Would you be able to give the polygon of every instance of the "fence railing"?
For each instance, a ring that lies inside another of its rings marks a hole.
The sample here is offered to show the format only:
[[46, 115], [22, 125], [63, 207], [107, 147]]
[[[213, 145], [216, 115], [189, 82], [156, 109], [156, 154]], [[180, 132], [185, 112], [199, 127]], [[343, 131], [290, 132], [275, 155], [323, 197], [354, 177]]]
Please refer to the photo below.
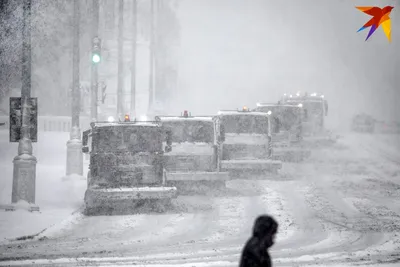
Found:
[[[38, 131], [53, 132], [70, 132], [71, 128], [71, 117], [69, 116], [39, 116], [38, 119]], [[80, 126], [81, 130], [89, 129], [90, 125], [90, 118], [88, 117], [80, 117]], [[7, 116], [0, 116], [0, 123], [4, 122], [5, 124], [6, 125], [0, 126], [2, 129], [8, 129], [9, 127], [9, 117]]]

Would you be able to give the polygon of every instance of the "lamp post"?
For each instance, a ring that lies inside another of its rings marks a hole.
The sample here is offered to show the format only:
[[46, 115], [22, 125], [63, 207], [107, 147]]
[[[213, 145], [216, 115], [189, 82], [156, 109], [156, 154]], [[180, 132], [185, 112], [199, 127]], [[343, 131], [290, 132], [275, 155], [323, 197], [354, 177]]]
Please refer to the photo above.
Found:
[[20, 207], [17, 203], [21, 201], [24, 201], [28, 203], [28, 211], [39, 210], [39, 208], [35, 203], [36, 179], [36, 158], [33, 154], [32, 141], [30, 135], [31, 122], [30, 117], [31, 108], [30, 104], [31, 90], [31, 32], [31, 0], [24, 0], [23, 5], [23, 13], [22, 36], [23, 40], [22, 51], [22, 77], [21, 100], [22, 122], [21, 133], [18, 148], [18, 154], [13, 161], [14, 166], [13, 171], [12, 204], [7, 206], [5, 210], [14, 210]]
[[67, 177], [74, 174], [81, 176], [83, 175], [83, 158], [82, 149], [81, 132], [79, 123], [80, 109], [80, 86], [79, 79], [80, 81], [79, 54], [79, 36], [80, 34], [79, 29], [80, 13], [79, 4], [79, 0], [74, 0], [74, 11], [73, 20], [74, 24], [73, 33], [73, 73], [72, 77], [73, 81], [71, 111], [72, 118], [71, 123], [70, 139], [67, 143], [67, 160], [66, 175]]
[[93, 8], [92, 34], [92, 41], [91, 74], [91, 121], [97, 121], [98, 117], [98, 102], [97, 104], [98, 98], [98, 65], [101, 61], [101, 57], [99, 53], [100, 45], [100, 40], [98, 36], [99, 32], [99, 0], [92, 0]]
[[119, 18], [118, 23], [118, 79], [117, 84], [117, 110], [118, 118], [120, 118], [122, 113], [124, 112], [122, 107], [123, 95], [124, 72], [123, 59], [123, 26], [124, 20], [123, 16], [124, 10], [124, 0], [119, 0], [119, 5], [118, 14]]
[[148, 115], [153, 114], [154, 98], [155, 98], [154, 94], [155, 94], [154, 90], [155, 86], [154, 75], [155, 77], [155, 61], [155, 50], [155, 10], [154, 12], [155, 5], [154, 0], [150, 0], [150, 28], [149, 61], [149, 96], [148, 111]]
[[137, 1], [135, 0], [131, 0], [133, 1], [132, 20], [132, 52], [131, 73], [131, 108], [130, 113], [132, 117], [136, 117], [136, 109], [135, 111], [136, 106], [135, 103], [136, 99], [135, 94], [136, 96], [136, 46], [137, 26]]

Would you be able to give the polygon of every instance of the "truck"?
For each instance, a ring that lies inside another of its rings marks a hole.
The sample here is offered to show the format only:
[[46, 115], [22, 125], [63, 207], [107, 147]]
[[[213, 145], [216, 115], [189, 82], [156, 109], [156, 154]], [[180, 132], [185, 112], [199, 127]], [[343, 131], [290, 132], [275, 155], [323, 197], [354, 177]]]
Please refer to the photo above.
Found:
[[293, 105], [298, 106], [302, 108], [302, 128], [303, 140], [305, 144], [313, 145], [330, 144], [336, 142], [337, 138], [333, 136], [331, 132], [326, 129], [325, 124], [325, 118], [328, 114], [328, 103], [323, 94], [314, 93], [310, 94], [306, 93], [302, 94], [299, 92], [295, 94], [284, 94], [284, 95], [280, 102], [283, 104]]
[[262, 179], [276, 177], [282, 167], [282, 161], [272, 159], [272, 138], [270, 118], [268, 114], [262, 112], [250, 111], [246, 106], [241, 110], [219, 110], [217, 120], [217, 132], [222, 132], [224, 136], [224, 140], [220, 145], [219, 150], [221, 161], [221, 170], [229, 172], [231, 179], [253, 179]]
[[[166, 186], [164, 171], [164, 152], [171, 152], [171, 135], [166, 135], [165, 131], [159, 123], [153, 122], [123, 121], [125, 122], [92, 122], [90, 129], [83, 132], [82, 141], [82, 152], [90, 155], [87, 189], [84, 198], [86, 215], [100, 215], [129, 214], [147, 210], [164, 211], [171, 207], [173, 199], [177, 197], [177, 187]], [[166, 137], [166, 145], [163, 149], [163, 142]]]
[[189, 115], [188, 111], [184, 111], [182, 116], [155, 116], [156, 121], [160, 121], [165, 129], [171, 132], [172, 150], [164, 154], [165, 160], [165, 169], [167, 185], [175, 186], [181, 193], [206, 192], [213, 189], [223, 189], [227, 180], [229, 180], [229, 173], [221, 171], [221, 163], [218, 154], [218, 144], [223, 140], [223, 136], [216, 129], [216, 120], [215, 116], [193, 116]]
[[362, 132], [373, 133], [375, 129], [375, 123], [376, 123], [375, 119], [371, 116], [367, 114], [363, 113], [361, 113], [355, 115], [352, 120], [352, 124], [351, 127], [352, 131], [357, 132]]
[[293, 105], [282, 104], [278, 102], [279, 103], [257, 103], [257, 107], [253, 110], [260, 112], [264, 112], [270, 115], [272, 132], [273, 152], [273, 159], [291, 162], [299, 162], [310, 156], [311, 152], [310, 150], [305, 148], [302, 144], [302, 112], [301, 107]]

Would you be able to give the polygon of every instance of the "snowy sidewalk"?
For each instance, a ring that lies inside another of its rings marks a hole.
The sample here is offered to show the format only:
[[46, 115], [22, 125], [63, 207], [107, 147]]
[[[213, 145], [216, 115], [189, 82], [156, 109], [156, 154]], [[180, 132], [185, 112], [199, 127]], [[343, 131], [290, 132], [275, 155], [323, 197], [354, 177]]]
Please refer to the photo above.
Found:
[[[72, 213], [80, 208], [83, 204], [83, 199], [86, 186], [86, 180], [77, 178], [67, 181], [61, 180], [65, 176], [66, 154], [66, 145], [69, 135], [68, 133], [46, 132], [38, 132], [38, 143], [33, 143], [33, 152], [38, 161], [36, 168], [36, 204], [40, 207], [40, 212], [29, 212], [25, 210], [8, 211], [0, 210], [0, 243], [8, 242], [13, 239], [35, 235], [48, 228], [57, 225], [71, 217]], [[0, 178], [0, 204], [10, 204], [11, 200], [12, 188], [13, 166], [12, 160], [16, 156], [18, 144], [8, 142], [8, 130], [0, 130], [0, 167], [1, 171]], [[86, 166], [84, 166], [84, 177], [86, 177]]]

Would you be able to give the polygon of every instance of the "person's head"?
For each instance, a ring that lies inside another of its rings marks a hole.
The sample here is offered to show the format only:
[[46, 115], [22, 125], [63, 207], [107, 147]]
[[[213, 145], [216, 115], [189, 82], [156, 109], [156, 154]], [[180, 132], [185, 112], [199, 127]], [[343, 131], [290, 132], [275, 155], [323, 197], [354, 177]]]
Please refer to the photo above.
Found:
[[262, 245], [266, 247], [266, 248], [271, 247], [274, 243], [275, 237], [278, 230], [278, 224], [271, 216], [265, 215], [263, 215], [258, 217], [255, 221], [253, 229], [253, 236], [258, 238], [262, 241]]

